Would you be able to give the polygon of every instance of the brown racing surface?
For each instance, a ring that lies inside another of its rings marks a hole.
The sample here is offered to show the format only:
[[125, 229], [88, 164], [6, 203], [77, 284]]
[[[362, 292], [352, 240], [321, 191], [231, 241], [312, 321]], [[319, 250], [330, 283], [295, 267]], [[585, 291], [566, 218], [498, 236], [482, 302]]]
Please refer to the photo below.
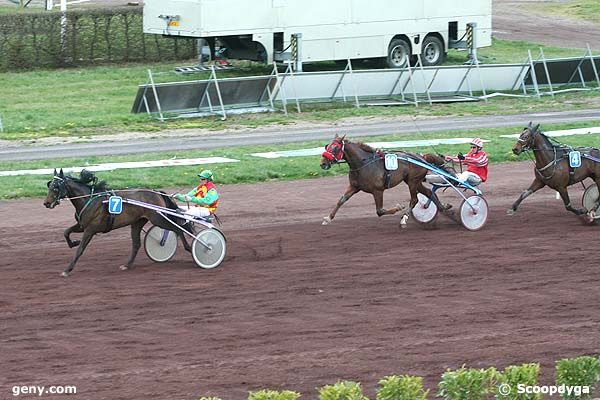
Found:
[[[295, 390], [316, 399], [318, 387], [344, 379], [361, 381], [366, 393], [373, 397], [378, 379], [390, 374], [424, 375], [426, 385], [433, 390], [445, 368], [503, 366], [527, 362], [542, 362], [544, 382], [552, 382], [554, 361], [560, 358], [600, 352], [599, 271], [597, 257], [599, 226], [586, 226], [564, 208], [547, 188], [525, 200], [519, 213], [510, 217], [504, 212], [532, 177], [531, 164], [518, 163], [491, 166], [490, 182], [482, 185], [492, 213], [484, 230], [474, 233], [441, 216], [434, 229], [424, 229], [413, 222], [404, 231], [398, 228], [399, 216], [376, 218], [371, 195], [359, 194], [343, 207], [332, 225], [322, 226], [321, 221], [345, 189], [346, 177], [221, 187], [220, 213], [229, 245], [228, 257], [218, 270], [200, 270], [180, 247], [173, 261], [156, 265], [141, 251], [133, 271], [122, 272], [117, 267], [126, 260], [130, 245], [128, 228], [95, 237], [68, 280], [59, 276], [73, 255], [62, 238], [62, 230], [73, 222], [73, 208], [68, 202], [48, 211], [40, 200], [0, 202], [0, 398], [8, 398], [14, 385], [76, 385], [78, 394], [69, 398], [96, 399], [193, 399], [205, 394], [230, 399], [245, 399], [248, 392], [262, 388]], [[409, 199], [405, 185], [386, 192], [386, 206]], [[574, 204], [581, 202], [581, 187], [571, 189]], [[456, 195], [444, 193], [443, 200], [459, 205]]]

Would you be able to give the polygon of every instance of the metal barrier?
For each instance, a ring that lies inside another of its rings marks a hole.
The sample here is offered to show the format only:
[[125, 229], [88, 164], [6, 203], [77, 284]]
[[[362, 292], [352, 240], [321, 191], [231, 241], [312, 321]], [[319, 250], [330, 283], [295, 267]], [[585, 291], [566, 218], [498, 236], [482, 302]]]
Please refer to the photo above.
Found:
[[148, 83], [139, 87], [132, 109], [132, 113], [141, 113], [158, 114], [160, 121], [164, 120], [167, 113], [180, 114], [204, 115], [217, 114], [223, 118], [227, 118], [227, 111], [231, 112], [237, 109], [247, 111], [259, 107], [271, 109], [275, 109], [273, 102], [273, 92], [277, 90], [278, 75], [218, 79], [213, 68], [210, 79], [206, 80], [164, 83], [154, 83], [154, 76], [149, 69], [148, 74]]
[[[537, 59], [534, 61], [530, 51], [528, 63], [530, 67], [524, 81], [524, 87], [532, 87], [538, 97], [544, 94], [554, 95], [556, 93], [577, 90], [590, 90], [593, 86], [588, 87], [586, 83], [594, 83], [595, 81], [595, 88], [600, 88], [600, 79], [599, 75], [600, 67], [600, 57], [594, 57], [589, 45], [587, 45], [587, 51], [581, 58], [570, 58], [546, 60], [542, 47]], [[560, 86], [571, 85], [569, 86], [580, 85], [579, 87], [573, 87], [561, 90], [553, 90], [556, 85]], [[540, 91], [540, 86], [548, 87], [549, 91]]]
[[[280, 109], [287, 114], [289, 103], [294, 101], [297, 111], [301, 112], [301, 103], [317, 102], [350, 101], [356, 106], [410, 104], [417, 106], [424, 103], [486, 100], [490, 97], [499, 95], [520, 97], [529, 96], [532, 89], [536, 97], [571, 90], [588, 90], [600, 88], [598, 73], [600, 69], [600, 57], [594, 57], [588, 45], [588, 51], [584, 57], [567, 59], [546, 60], [541, 49], [539, 58], [534, 61], [529, 51], [529, 60], [521, 64], [492, 64], [484, 65], [477, 63], [457, 66], [423, 67], [419, 57], [416, 66], [402, 69], [355, 70], [349, 59], [344, 70], [324, 72], [294, 72], [291, 62], [285, 72], [279, 73], [275, 64], [271, 75], [239, 78], [218, 78], [214, 67], [208, 80], [154, 84], [152, 72], [148, 71], [148, 83], [140, 86], [132, 109], [134, 113], [146, 112], [150, 114], [158, 114], [163, 121], [166, 113], [182, 114], [195, 116], [217, 114], [225, 119], [229, 113], [252, 112]], [[556, 86], [572, 85], [568, 89], [554, 90]]]

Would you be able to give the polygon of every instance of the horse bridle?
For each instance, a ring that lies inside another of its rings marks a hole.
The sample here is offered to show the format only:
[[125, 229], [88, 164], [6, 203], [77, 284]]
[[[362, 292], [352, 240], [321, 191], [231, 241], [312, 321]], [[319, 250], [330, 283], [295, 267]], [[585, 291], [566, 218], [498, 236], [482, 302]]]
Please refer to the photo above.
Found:
[[[538, 130], [532, 131], [531, 128], [527, 127], [521, 134], [518, 139], [518, 142], [522, 144], [522, 151], [528, 151], [533, 149], [529, 143], [533, 143], [533, 140], [536, 134], [540, 133], [539, 132]], [[530, 134], [530, 136], [528, 140], [524, 140], [521, 136], [526, 132], [524, 131], [528, 131]]]
[[342, 159], [344, 154], [345, 148], [345, 144], [344, 140], [340, 138], [335, 138], [330, 144], [325, 146], [325, 150], [321, 155], [328, 160], [330, 164], [335, 164], [339, 163]]
[[[48, 181], [47, 185], [49, 189], [56, 193], [56, 198], [54, 202], [53, 206], [59, 205], [61, 200], [68, 196], [65, 179], [59, 176], [55, 175], [51, 181]], [[54, 183], [56, 181], [58, 182], [55, 186]]]
[[[548, 180], [552, 178], [556, 171], [556, 165], [560, 160], [557, 154], [556, 147], [553, 146], [552, 150], [554, 154], [553, 159], [548, 164], [541, 168], [535, 168], [538, 173], [544, 180]], [[537, 128], [534, 132], [529, 127], [525, 129], [530, 132], [530, 136], [527, 141], [519, 137], [518, 142], [525, 144], [522, 148], [522, 151], [537, 150], [527, 143], [533, 143], [534, 136], [540, 133]], [[549, 177], [545, 176], [542, 172], [546, 170], [551, 167], [554, 167]], [[537, 149], [540, 151], [548, 151], [545, 149]]]

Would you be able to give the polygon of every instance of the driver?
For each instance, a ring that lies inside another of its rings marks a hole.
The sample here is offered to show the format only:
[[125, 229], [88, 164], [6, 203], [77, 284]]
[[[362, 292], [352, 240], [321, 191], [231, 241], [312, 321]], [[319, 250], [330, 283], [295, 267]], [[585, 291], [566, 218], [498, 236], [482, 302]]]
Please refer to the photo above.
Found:
[[470, 143], [471, 150], [465, 155], [460, 153], [455, 157], [449, 156], [445, 156], [445, 160], [458, 163], [461, 162], [467, 165], [467, 171], [457, 174], [457, 178], [474, 186], [486, 181], [488, 174], [488, 156], [483, 150], [483, 141], [479, 138], [474, 138]]
[[204, 170], [198, 175], [200, 178], [200, 184], [185, 195], [181, 194], [177, 194], [174, 196], [177, 200], [189, 202], [193, 203], [193, 206], [188, 209], [185, 213], [199, 217], [206, 217], [210, 216], [216, 212], [219, 197], [216, 187], [213, 182], [214, 177], [212, 171], [208, 170]]

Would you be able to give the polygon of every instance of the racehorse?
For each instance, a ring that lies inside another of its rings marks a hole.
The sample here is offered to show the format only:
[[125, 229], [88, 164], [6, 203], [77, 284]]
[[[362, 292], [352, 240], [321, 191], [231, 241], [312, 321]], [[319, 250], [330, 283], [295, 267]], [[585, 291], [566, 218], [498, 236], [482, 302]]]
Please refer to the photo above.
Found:
[[[600, 188], [600, 150], [588, 147], [574, 149], [568, 146], [559, 144], [553, 144], [550, 139], [539, 130], [539, 124], [534, 126], [530, 122], [520, 135], [512, 150], [514, 154], [518, 155], [525, 151], [532, 150], [535, 158], [534, 180], [527, 190], [523, 192], [508, 211], [510, 215], [515, 212], [520, 204], [525, 198], [547, 185], [559, 193], [567, 210], [579, 215], [589, 212], [592, 220], [598, 208], [599, 202], [592, 211], [584, 208], [574, 208], [571, 204], [567, 187], [576, 183], [580, 182], [589, 177], [593, 179]], [[574, 150], [581, 151], [581, 166], [576, 168], [570, 168], [569, 153]]]
[[[411, 197], [409, 205], [411, 210], [418, 202], [417, 193], [421, 193], [433, 200], [440, 210], [447, 210], [449, 206], [441, 204], [438, 198], [428, 188], [423, 185], [428, 169], [417, 165], [399, 160], [397, 170], [387, 171], [382, 153], [363, 143], [358, 142], [354, 143], [336, 134], [333, 140], [325, 147], [320, 164], [321, 168], [327, 170], [334, 164], [344, 161], [349, 164], [349, 186], [329, 215], [324, 218], [323, 224], [327, 225], [333, 220], [339, 208], [355, 194], [361, 191], [373, 194], [377, 216], [392, 215], [404, 209], [399, 204], [395, 207], [390, 209], [383, 209], [383, 191], [396, 186], [403, 181], [408, 185]], [[420, 155], [398, 151], [397, 155], [441, 166], [445, 163], [443, 157], [431, 154]], [[404, 214], [401, 224], [406, 224], [407, 213]]]
[[[171, 198], [162, 192], [140, 189], [115, 191], [109, 190], [104, 182], [97, 182], [97, 178], [90, 172], [83, 170], [80, 179], [65, 175], [62, 168], [58, 174], [54, 169], [54, 175], [52, 180], [48, 182], [48, 193], [44, 203], [47, 208], [51, 209], [57, 206], [63, 198], [68, 198], [75, 208], [75, 215], [76, 223], [64, 231], [65, 240], [70, 248], [79, 246], [73, 259], [67, 268], [61, 273], [64, 277], [68, 276], [94, 235], [131, 225], [132, 251], [126, 264], [119, 267], [124, 271], [131, 268], [141, 245], [141, 230], [148, 221], [164, 229], [174, 231], [181, 239], [187, 251], [191, 251], [191, 247], [187, 242], [180, 229], [173, 229], [173, 225], [159, 214], [152, 210], [137, 206], [125, 206], [120, 214], [109, 214], [107, 201], [109, 197], [114, 195], [176, 210], [178, 206]], [[69, 235], [74, 232], [83, 233], [81, 241], [72, 241]], [[184, 229], [190, 231], [188, 227], [183, 225], [185, 221], [174, 218], [173, 222]]]

